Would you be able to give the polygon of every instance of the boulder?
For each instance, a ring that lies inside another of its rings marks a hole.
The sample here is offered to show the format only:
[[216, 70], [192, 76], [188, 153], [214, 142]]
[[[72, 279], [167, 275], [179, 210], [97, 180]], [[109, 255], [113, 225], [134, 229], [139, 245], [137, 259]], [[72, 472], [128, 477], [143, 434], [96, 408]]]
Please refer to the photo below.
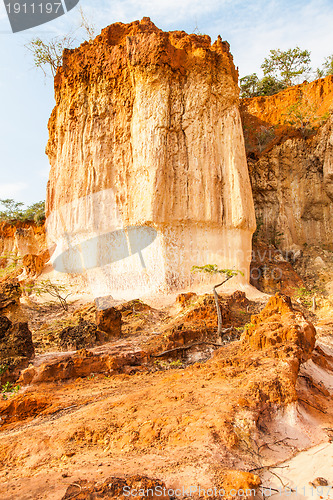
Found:
[[0, 381], [3, 383], [8, 380], [14, 380], [22, 369], [27, 367], [30, 359], [34, 358], [34, 348], [32, 340], [32, 335], [27, 323], [12, 323], [6, 316], [0, 316]]
[[84, 348], [91, 347], [104, 340], [104, 335], [93, 322], [87, 321], [81, 319], [78, 325], [72, 326], [67, 327], [59, 333], [59, 339], [58, 343], [60, 349], [65, 350], [78, 350]]
[[241, 338], [242, 342], [248, 344], [256, 349], [262, 350], [273, 347], [278, 351], [280, 356], [285, 356], [289, 358], [296, 357], [301, 364], [310, 358], [315, 345], [316, 332], [312, 323], [307, 321], [301, 311], [293, 308], [290, 297], [277, 292], [277, 294], [270, 298], [267, 304], [260, 314], [251, 317], [251, 322], [245, 330]]
[[119, 337], [121, 334], [122, 316], [120, 311], [113, 307], [103, 310], [96, 310], [96, 323], [98, 328], [104, 332], [106, 332], [108, 338]]
[[17, 280], [11, 280], [11, 281], [0, 283], [0, 311], [5, 311], [8, 307], [13, 306], [18, 306], [20, 298], [22, 294], [21, 288]]

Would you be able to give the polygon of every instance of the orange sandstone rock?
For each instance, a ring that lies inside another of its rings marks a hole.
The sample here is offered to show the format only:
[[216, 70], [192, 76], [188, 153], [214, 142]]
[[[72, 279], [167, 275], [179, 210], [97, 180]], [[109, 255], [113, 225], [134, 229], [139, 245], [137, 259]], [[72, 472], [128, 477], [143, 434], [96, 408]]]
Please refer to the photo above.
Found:
[[[48, 236], [57, 244], [53, 262], [64, 272], [70, 272], [74, 258], [90, 272], [88, 277], [97, 297], [105, 296], [112, 290], [112, 298], [130, 299], [151, 291], [178, 289], [205, 278], [191, 273], [191, 266], [211, 262], [220, 266], [243, 270], [247, 282], [250, 262], [251, 237], [255, 224], [238, 104], [238, 90], [237, 75], [227, 43], [218, 38], [213, 44], [207, 35], [189, 35], [182, 31], [162, 32], [147, 18], [128, 24], [116, 23], [104, 29], [96, 39], [73, 50], [65, 50], [62, 65], [55, 78], [56, 105], [49, 121], [49, 141], [47, 147], [51, 168], [47, 192]], [[113, 244], [117, 237], [117, 247], [107, 255], [106, 248]]]
[[333, 75], [324, 78], [291, 87], [272, 96], [242, 99], [240, 107], [248, 156], [248, 163], [254, 200], [258, 222], [261, 226], [259, 236], [275, 243], [281, 249], [299, 251], [304, 243], [316, 245], [332, 245], [333, 235], [333, 141], [333, 118], [332, 114], [333, 84]]
[[290, 298], [279, 293], [271, 297], [266, 306], [260, 314], [251, 317], [251, 323], [242, 336], [242, 341], [249, 344], [253, 347], [259, 349], [264, 349], [273, 346], [281, 350], [281, 356], [290, 357], [291, 353], [302, 363], [309, 359], [314, 348], [315, 342], [315, 329], [311, 322], [306, 321], [303, 315], [300, 311], [293, 309]]

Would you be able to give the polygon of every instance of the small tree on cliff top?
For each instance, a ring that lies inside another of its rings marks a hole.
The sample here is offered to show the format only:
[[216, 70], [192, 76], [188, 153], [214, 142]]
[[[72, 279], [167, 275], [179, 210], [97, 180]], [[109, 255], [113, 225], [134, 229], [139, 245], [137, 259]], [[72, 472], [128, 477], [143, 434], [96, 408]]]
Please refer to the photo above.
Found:
[[279, 49], [275, 50], [270, 50], [270, 55], [266, 58], [261, 66], [265, 76], [270, 76], [283, 83], [287, 86], [291, 86], [298, 83], [299, 76], [305, 77], [311, 70], [310, 63], [310, 52], [307, 50], [302, 50], [298, 47], [295, 48], [284, 51]]
[[221, 274], [225, 275], [225, 279], [220, 283], [214, 286], [213, 289], [214, 298], [217, 311], [218, 323], [218, 328], [217, 335], [222, 341], [223, 334], [231, 329], [222, 329], [222, 314], [218, 298], [218, 295], [216, 291], [216, 288], [221, 286], [230, 279], [238, 274], [245, 275], [241, 271], [237, 270], [227, 269], [219, 269], [216, 264], [208, 264], [203, 266], [192, 266], [191, 272], [202, 272], [210, 274]]
[[[270, 54], [264, 61], [261, 67], [265, 76], [260, 80], [255, 72], [240, 79], [241, 98], [273, 95], [290, 86], [296, 84], [300, 76], [307, 77], [310, 71], [310, 52], [297, 47], [286, 51], [278, 49], [274, 50], [270, 50]], [[316, 70], [319, 71], [324, 72], [324, 70]]]
[[72, 35], [66, 35], [61, 37], [62, 36], [55, 37], [48, 41], [44, 41], [38, 37], [34, 38], [28, 43], [25, 46], [33, 55], [35, 67], [41, 69], [46, 77], [50, 70], [52, 77], [54, 77], [58, 69], [62, 64], [62, 56], [64, 48], [71, 48], [75, 40]]
[[94, 38], [96, 30], [95, 26], [91, 22], [81, 8], [79, 10], [81, 21], [79, 27], [67, 34], [55, 37], [49, 40], [44, 40], [39, 37], [31, 39], [25, 46], [33, 55], [35, 67], [41, 69], [46, 77], [51, 72], [52, 77], [54, 77], [58, 69], [62, 64], [63, 50], [72, 48], [76, 44], [80, 43], [80, 40], [74, 36], [74, 32], [83, 29], [85, 34], [84, 38], [90, 40]]
[[322, 68], [317, 68], [316, 73], [316, 78], [321, 78], [325, 77], [329, 75], [333, 75], [333, 54], [325, 58], [325, 60], [322, 66]]

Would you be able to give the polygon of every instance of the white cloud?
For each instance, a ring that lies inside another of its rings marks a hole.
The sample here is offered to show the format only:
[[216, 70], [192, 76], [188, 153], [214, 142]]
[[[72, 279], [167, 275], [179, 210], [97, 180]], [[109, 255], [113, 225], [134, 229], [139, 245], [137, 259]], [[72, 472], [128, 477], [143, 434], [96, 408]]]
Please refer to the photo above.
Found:
[[26, 190], [28, 186], [27, 184], [23, 182], [18, 182], [20, 183], [6, 183], [0, 184], [0, 198], [2, 199], [11, 198], [15, 198], [19, 192]]

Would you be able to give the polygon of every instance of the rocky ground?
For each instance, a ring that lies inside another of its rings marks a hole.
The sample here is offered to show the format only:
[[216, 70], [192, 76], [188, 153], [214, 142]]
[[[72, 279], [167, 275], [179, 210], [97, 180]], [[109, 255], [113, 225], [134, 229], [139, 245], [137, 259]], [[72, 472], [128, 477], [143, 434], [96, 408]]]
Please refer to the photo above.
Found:
[[[322, 274], [325, 294], [311, 289], [311, 272], [317, 272], [309, 249], [294, 262], [279, 260], [288, 271], [283, 287], [291, 286], [290, 276], [296, 276], [297, 286], [292, 300], [280, 292], [271, 298], [263, 294], [261, 299], [248, 300], [242, 291], [220, 296], [224, 333], [222, 340], [218, 338], [215, 303], [212, 295], [181, 294], [171, 306], [160, 308], [136, 300], [98, 313], [94, 303], [70, 302], [66, 312], [58, 304], [42, 303], [36, 296], [20, 297], [15, 286], [2, 281], [1, 305], [3, 317], [30, 318], [27, 327], [33, 341], [34, 354], [27, 349], [26, 358], [17, 371], [8, 368], [1, 375], [3, 398], [0, 404], [1, 496], [7, 499], [118, 498], [124, 496], [124, 485], [133, 488], [162, 485], [173, 490], [184, 487], [225, 489], [227, 498], [236, 498], [233, 489], [256, 489], [258, 497], [269, 496], [263, 487], [282, 488], [281, 495], [300, 485], [295, 479], [294, 462], [278, 465], [306, 449], [327, 444], [333, 439], [333, 351], [329, 264]], [[318, 465], [311, 470], [309, 480], [322, 475], [327, 482], [324, 498], [330, 498], [333, 481], [326, 465], [321, 470]], [[8, 366], [8, 353], [1, 351], [1, 366]], [[320, 457], [330, 452], [324, 447], [312, 452]], [[323, 253], [320, 258], [329, 260], [331, 253]], [[316, 309], [312, 311], [314, 294], [316, 294]], [[308, 274], [297, 275], [303, 266]], [[192, 490], [192, 497], [200, 493]]]

